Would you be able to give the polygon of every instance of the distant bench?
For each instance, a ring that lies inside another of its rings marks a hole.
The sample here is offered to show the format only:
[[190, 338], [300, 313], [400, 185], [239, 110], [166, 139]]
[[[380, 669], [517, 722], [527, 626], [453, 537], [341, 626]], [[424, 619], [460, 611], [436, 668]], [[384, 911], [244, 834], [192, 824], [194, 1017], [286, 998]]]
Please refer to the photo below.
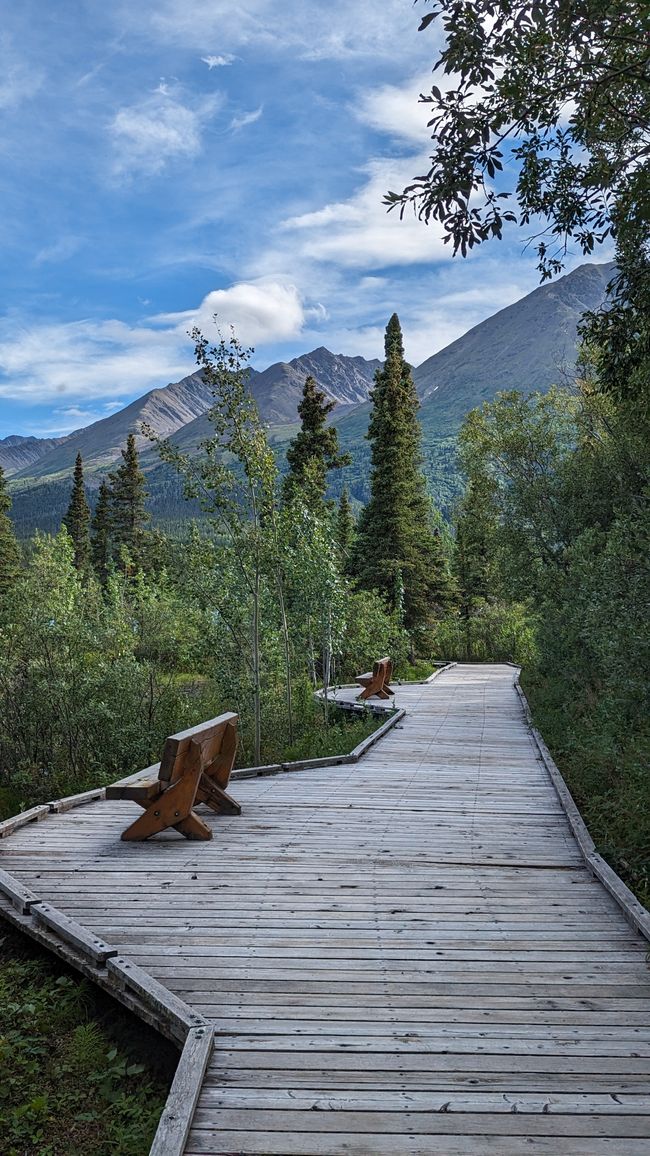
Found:
[[203, 802], [216, 813], [241, 814], [241, 807], [226, 791], [234, 762], [237, 746], [237, 714], [230, 712], [167, 738], [164, 747], [161, 762], [106, 788], [107, 799], [126, 799], [139, 803], [145, 810], [122, 834], [122, 840], [144, 840], [172, 826], [190, 840], [208, 840], [212, 838], [212, 829], [192, 810], [195, 805]]
[[389, 685], [392, 675], [393, 664], [388, 656], [374, 662], [373, 670], [356, 676], [355, 681], [364, 688], [357, 698], [361, 701], [375, 696], [385, 700], [395, 694]]

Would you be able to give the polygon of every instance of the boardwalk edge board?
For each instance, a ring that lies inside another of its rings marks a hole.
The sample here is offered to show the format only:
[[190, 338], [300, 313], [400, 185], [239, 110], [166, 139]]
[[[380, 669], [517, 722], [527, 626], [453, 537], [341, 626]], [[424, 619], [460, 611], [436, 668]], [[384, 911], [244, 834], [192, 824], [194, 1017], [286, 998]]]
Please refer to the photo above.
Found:
[[205, 1027], [207, 1022], [203, 1016], [195, 1011], [191, 1007], [142, 968], [127, 958], [121, 953], [116, 951], [112, 957], [107, 960], [106, 965], [108, 971], [115, 979], [118, 986], [132, 989], [147, 1006], [161, 1017], [167, 1019], [184, 1034], [196, 1028]]
[[0, 839], [8, 836], [23, 826], [34, 821], [39, 821], [50, 814], [51, 803], [45, 803], [31, 808], [5, 820], [0, 823]]
[[627, 920], [641, 935], [650, 941], [650, 914], [637, 899], [624, 882], [599, 853], [565, 781], [538, 729], [534, 725], [528, 701], [517, 677], [514, 684], [524, 712], [528, 726], [542, 761], [551, 779], [574, 836], [588, 868], [600, 881], [622, 910]]
[[[399, 723], [406, 715], [405, 709], [400, 708], [380, 727], [360, 743], [348, 755], [334, 756], [327, 756], [315, 759], [309, 759], [257, 767], [243, 768], [233, 771], [231, 775], [231, 780], [269, 776], [311, 769], [355, 764], [389, 731]], [[382, 707], [382, 712], [388, 708]]]
[[188, 1033], [150, 1151], [150, 1156], [182, 1156], [191, 1127], [195, 1111], [214, 1044], [214, 1029], [206, 1023], [201, 1026], [191, 1028]]

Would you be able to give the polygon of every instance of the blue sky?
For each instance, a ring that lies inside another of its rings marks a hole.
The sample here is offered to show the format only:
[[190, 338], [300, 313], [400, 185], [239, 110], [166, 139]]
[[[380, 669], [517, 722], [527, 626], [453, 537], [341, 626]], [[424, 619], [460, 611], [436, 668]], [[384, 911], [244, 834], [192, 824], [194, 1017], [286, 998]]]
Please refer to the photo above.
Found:
[[298, 0], [142, 0], [137, 4], [91, 0], [23, 0], [5, 8], [0, 41], [0, 435], [59, 435], [106, 415], [149, 389], [177, 379], [194, 368], [187, 330], [196, 322], [209, 334], [214, 312], [225, 329], [233, 323], [242, 342], [255, 346], [254, 365], [261, 367], [325, 344], [334, 352], [381, 357], [386, 319], [396, 309], [404, 327], [407, 356], [415, 365], [481, 320], [537, 285], [534, 254], [522, 252], [521, 237], [487, 248], [467, 261], [453, 260], [436, 229], [385, 212], [381, 197], [427, 167], [427, 116], [416, 95], [430, 87], [434, 38], [417, 32], [419, 13], [408, 0], [331, 0], [319, 4]]

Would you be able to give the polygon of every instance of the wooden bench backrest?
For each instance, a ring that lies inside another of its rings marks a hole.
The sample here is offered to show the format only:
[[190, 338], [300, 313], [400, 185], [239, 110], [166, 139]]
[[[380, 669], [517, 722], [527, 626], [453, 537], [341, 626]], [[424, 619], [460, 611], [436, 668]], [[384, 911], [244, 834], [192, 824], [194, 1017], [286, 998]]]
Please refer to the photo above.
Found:
[[[234, 754], [233, 743], [236, 747], [237, 735], [237, 713], [227, 712], [213, 719], [169, 737], [165, 743], [158, 776], [161, 782], [174, 783], [185, 773], [188, 758], [194, 758], [198, 746], [201, 750], [202, 763], [206, 768], [221, 754]], [[225, 789], [229, 775], [228, 771], [225, 783], [221, 782], [218, 773], [214, 779]]]
[[373, 664], [373, 681], [381, 679], [382, 684], [389, 683], [392, 675], [392, 663], [390, 657], [384, 657]]

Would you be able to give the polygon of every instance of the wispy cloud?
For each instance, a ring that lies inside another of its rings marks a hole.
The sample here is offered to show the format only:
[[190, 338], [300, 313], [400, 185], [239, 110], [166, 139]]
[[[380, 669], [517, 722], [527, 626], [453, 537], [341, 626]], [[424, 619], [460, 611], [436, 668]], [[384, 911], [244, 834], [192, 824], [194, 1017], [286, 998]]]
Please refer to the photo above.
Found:
[[254, 110], [236, 115], [232, 119], [230, 125], [230, 129], [236, 132], [258, 121], [261, 117], [263, 113], [263, 104]]
[[120, 108], [109, 127], [115, 150], [114, 173], [118, 176], [134, 174], [157, 175], [174, 161], [198, 156], [202, 149], [202, 135], [204, 127], [212, 118], [222, 103], [222, 98], [215, 95], [194, 103], [176, 96], [170, 87], [163, 81], [154, 92], [139, 103]]
[[[360, 93], [357, 101], [351, 109], [352, 114], [360, 121], [377, 131], [398, 140], [425, 147], [431, 134], [426, 125], [431, 116], [431, 106], [419, 101], [420, 94], [430, 91], [432, 81], [430, 73], [398, 85], [385, 85]], [[437, 82], [440, 88], [444, 83], [444, 77]]]
[[223, 54], [202, 56], [201, 61], [207, 65], [210, 71], [216, 68], [228, 66], [232, 64], [236, 58], [233, 54], [227, 53]]
[[383, 159], [372, 160], [365, 168], [366, 179], [348, 199], [327, 204], [323, 208], [286, 219], [282, 224], [277, 249], [263, 257], [261, 261], [271, 261], [276, 268], [279, 257], [288, 259], [290, 252], [299, 252], [302, 260], [332, 263], [342, 268], [367, 270], [424, 264], [447, 259], [452, 255], [443, 243], [440, 231], [433, 227], [427, 228], [408, 214], [400, 221], [398, 214], [387, 212], [382, 200], [387, 188], [404, 186], [421, 158], [412, 156], [398, 161]]
[[[384, 0], [380, 6], [373, 0], [328, 0], [327, 5], [306, 4], [304, 0], [287, 0], [280, 6], [276, 0], [240, 0], [234, 12], [231, 0], [159, 0], [154, 4], [137, 6], [137, 24], [140, 35], [144, 26], [150, 35], [157, 39], [203, 50], [205, 43], [218, 41], [230, 48], [263, 48], [267, 51], [282, 53], [289, 51], [305, 59], [317, 61], [353, 59], [365, 56], [376, 59], [394, 56], [396, 37], [418, 56], [428, 48], [417, 37], [417, 21], [405, 0]], [[135, 10], [129, 5], [119, 4], [115, 16], [122, 26], [136, 21]]]
[[0, 34], [0, 110], [11, 110], [37, 94], [44, 82], [44, 73], [42, 69], [33, 66], [24, 58], [16, 47], [12, 38], [5, 34]]
[[65, 261], [75, 255], [84, 244], [83, 238], [71, 235], [61, 237], [50, 245], [46, 246], [39, 250], [33, 260], [33, 265], [53, 264]]
[[105, 412], [151, 388], [176, 380], [192, 370], [192, 346], [187, 333], [196, 324], [208, 335], [215, 334], [215, 315], [219, 329], [227, 333], [232, 325], [244, 345], [266, 344], [298, 337], [307, 317], [299, 292], [293, 284], [269, 280], [236, 284], [207, 294], [196, 309], [150, 316], [135, 326], [116, 320], [81, 320], [69, 323], [26, 323], [13, 316], [0, 323], [0, 396], [32, 404], [50, 402], [60, 408], [64, 398], [67, 417], [77, 408], [80, 418], [89, 401], [103, 401]]

